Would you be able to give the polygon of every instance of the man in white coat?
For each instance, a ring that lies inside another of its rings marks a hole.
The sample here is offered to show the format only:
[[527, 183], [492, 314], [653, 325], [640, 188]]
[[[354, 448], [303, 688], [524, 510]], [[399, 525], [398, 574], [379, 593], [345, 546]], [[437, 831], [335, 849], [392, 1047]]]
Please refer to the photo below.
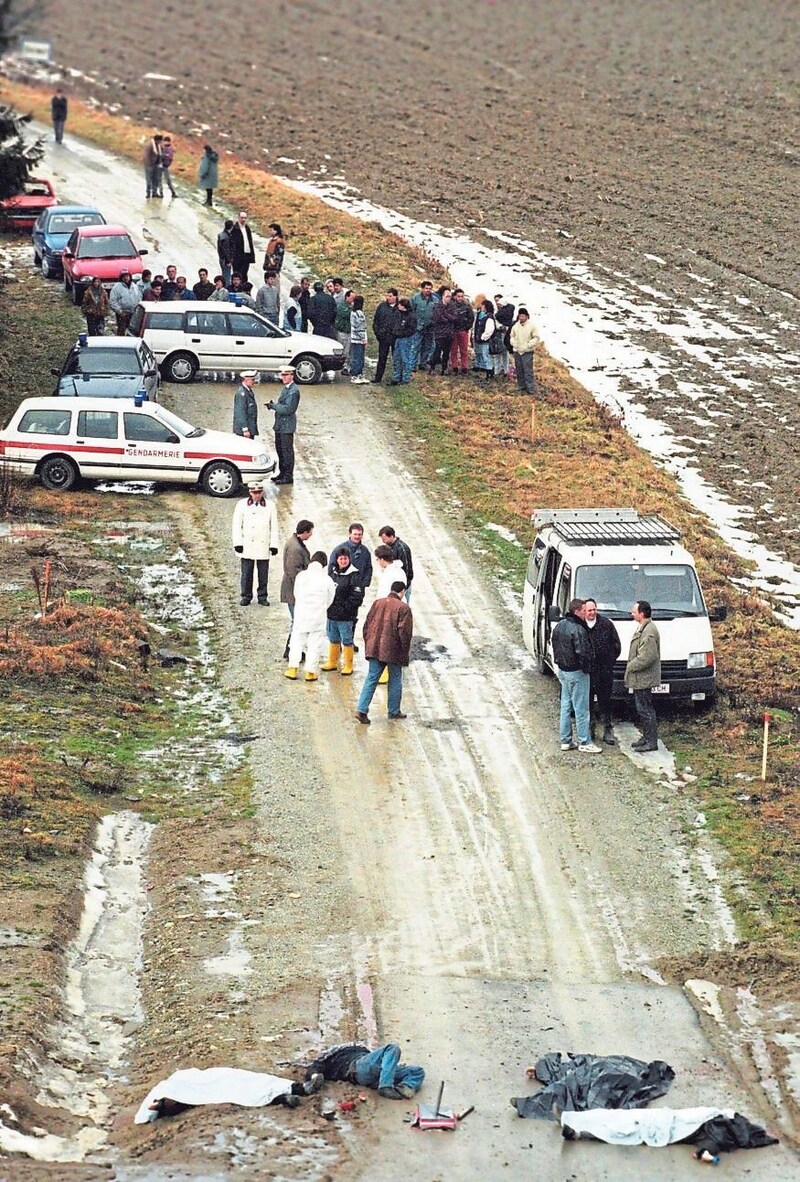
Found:
[[289, 644], [288, 666], [284, 676], [292, 681], [298, 678], [298, 668], [304, 651], [306, 655], [305, 682], [318, 681], [321, 657], [326, 638], [327, 622], [327, 612], [335, 595], [336, 585], [327, 573], [327, 555], [321, 551], [313, 553], [308, 567], [297, 574], [294, 585], [294, 609], [292, 629]]
[[269, 559], [278, 554], [278, 530], [277, 515], [274, 502], [265, 498], [263, 484], [259, 481], [249, 485], [249, 494], [247, 498], [239, 501], [235, 507], [232, 524], [232, 544], [241, 561], [240, 604], [245, 607], [252, 602], [254, 574], [257, 574], [257, 601], [260, 606], [269, 606], [268, 591]]

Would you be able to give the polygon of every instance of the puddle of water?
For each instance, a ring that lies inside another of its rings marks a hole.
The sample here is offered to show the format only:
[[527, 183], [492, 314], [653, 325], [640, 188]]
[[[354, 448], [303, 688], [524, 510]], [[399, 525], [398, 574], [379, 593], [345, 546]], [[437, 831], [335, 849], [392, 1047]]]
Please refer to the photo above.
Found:
[[270, 1175], [278, 1179], [298, 1178], [308, 1182], [320, 1182], [329, 1176], [340, 1155], [336, 1147], [329, 1144], [322, 1135], [298, 1131], [276, 1119], [265, 1110], [253, 1114], [254, 1133], [235, 1127], [218, 1132], [208, 1149], [209, 1153], [226, 1154], [232, 1167], [243, 1170], [263, 1163], [265, 1149], [269, 1149]]
[[85, 872], [84, 906], [78, 931], [67, 951], [63, 1016], [47, 1035], [52, 1051], [46, 1064], [38, 1064], [39, 1104], [68, 1111], [88, 1122], [73, 1137], [62, 1137], [40, 1131], [39, 1135], [24, 1134], [0, 1122], [0, 1150], [24, 1154], [41, 1161], [77, 1162], [105, 1144], [110, 1113], [109, 1084], [123, 1077], [128, 1037], [144, 1020], [139, 988], [146, 896], [142, 874], [144, 857], [153, 827], [131, 811], [106, 815], [99, 824], [94, 848]]
[[95, 487], [97, 491], [128, 495], [147, 496], [154, 495], [156, 486], [151, 482], [132, 482], [104, 482], [98, 483]]

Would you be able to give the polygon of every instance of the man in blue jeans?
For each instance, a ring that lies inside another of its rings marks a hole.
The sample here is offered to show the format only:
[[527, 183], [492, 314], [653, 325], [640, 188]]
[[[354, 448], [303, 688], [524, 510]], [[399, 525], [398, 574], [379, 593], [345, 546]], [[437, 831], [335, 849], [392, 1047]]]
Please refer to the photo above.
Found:
[[324, 1052], [306, 1067], [306, 1080], [312, 1080], [316, 1074], [322, 1074], [326, 1080], [340, 1080], [376, 1089], [383, 1098], [396, 1099], [410, 1099], [420, 1089], [426, 1074], [421, 1066], [400, 1064], [400, 1047], [396, 1044], [386, 1044], [369, 1053], [367, 1047], [360, 1044], [338, 1044]]
[[368, 710], [383, 671], [388, 667], [388, 717], [392, 720], [401, 720], [407, 717], [401, 710], [403, 668], [409, 664], [413, 627], [412, 611], [402, 598], [405, 591], [405, 583], [398, 580], [392, 583], [388, 596], [375, 601], [367, 614], [363, 628], [365, 652], [369, 667], [357, 705], [356, 718], [361, 724], [370, 725]]
[[572, 715], [574, 712], [578, 739], [578, 750], [583, 753], [601, 754], [602, 748], [592, 743], [590, 729], [590, 677], [592, 666], [592, 651], [588, 628], [585, 622], [585, 600], [576, 598], [570, 602], [567, 613], [557, 624], [552, 633], [553, 653], [561, 686], [561, 706], [560, 727], [561, 751], [567, 751], [574, 748], [572, 740]]

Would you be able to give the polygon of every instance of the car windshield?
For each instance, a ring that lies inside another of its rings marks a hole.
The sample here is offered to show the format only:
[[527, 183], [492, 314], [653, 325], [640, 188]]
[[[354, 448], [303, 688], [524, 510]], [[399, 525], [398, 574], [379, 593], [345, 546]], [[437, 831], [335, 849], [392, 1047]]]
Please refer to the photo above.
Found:
[[68, 375], [76, 373], [106, 375], [131, 374], [138, 375], [142, 372], [137, 351], [132, 349], [112, 348], [95, 349], [85, 348], [76, 350], [70, 357], [65, 370]]
[[641, 599], [651, 603], [653, 619], [703, 616], [707, 614], [695, 571], [686, 564], [637, 564], [584, 566], [576, 568], [575, 596], [595, 598], [600, 613], [614, 619], [629, 619], [633, 604]]
[[176, 433], [186, 438], [197, 438], [205, 434], [205, 429], [193, 426], [170, 411], [160, 406], [158, 413], [158, 418], [172, 430]]
[[46, 227], [48, 232], [54, 234], [69, 234], [75, 229], [82, 226], [102, 224], [102, 216], [98, 213], [87, 213], [80, 214], [55, 214], [50, 217]]
[[102, 236], [90, 236], [81, 238], [77, 257], [84, 259], [124, 258], [131, 258], [136, 257], [137, 251], [128, 235], [106, 235]]

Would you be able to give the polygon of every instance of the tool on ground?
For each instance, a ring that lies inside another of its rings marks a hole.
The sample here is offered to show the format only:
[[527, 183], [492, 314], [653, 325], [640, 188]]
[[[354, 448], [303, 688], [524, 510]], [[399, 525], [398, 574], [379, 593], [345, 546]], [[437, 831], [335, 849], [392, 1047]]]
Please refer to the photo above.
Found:
[[423, 1130], [434, 1129], [453, 1130], [457, 1128], [459, 1119], [453, 1109], [442, 1107], [442, 1099], [444, 1088], [444, 1081], [441, 1081], [435, 1105], [418, 1105], [411, 1122], [411, 1126]]

